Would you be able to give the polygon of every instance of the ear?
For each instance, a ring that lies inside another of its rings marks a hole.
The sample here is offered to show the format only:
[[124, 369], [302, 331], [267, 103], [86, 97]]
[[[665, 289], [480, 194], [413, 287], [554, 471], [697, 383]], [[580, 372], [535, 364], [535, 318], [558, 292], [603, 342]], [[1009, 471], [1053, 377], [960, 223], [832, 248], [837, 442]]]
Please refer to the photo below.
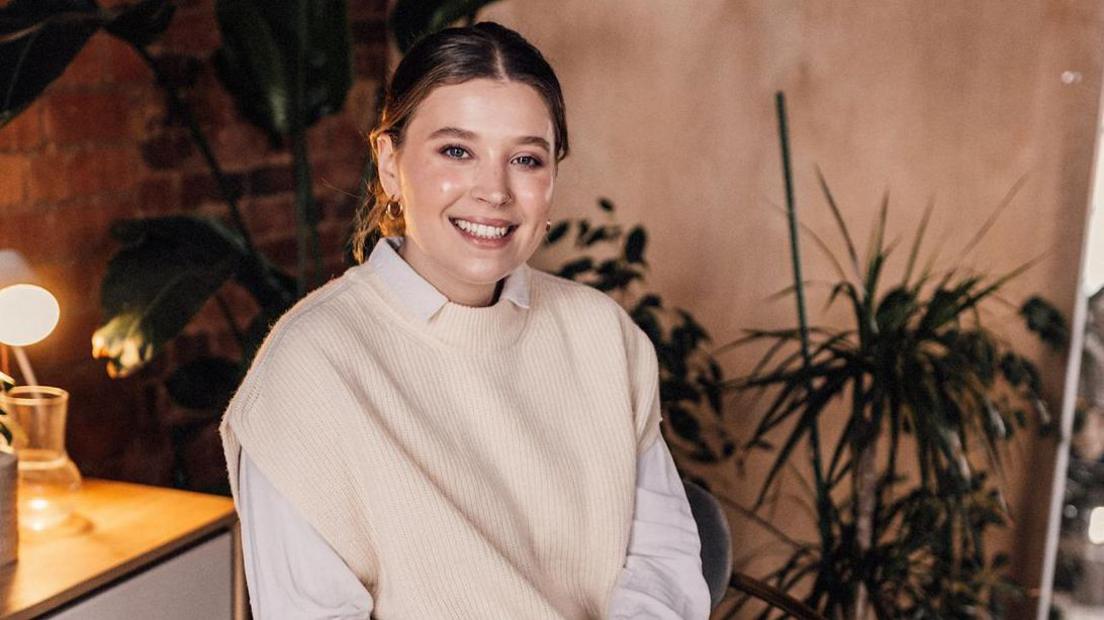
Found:
[[399, 199], [398, 153], [395, 148], [390, 135], [382, 134], [377, 139], [377, 171], [381, 185], [389, 198]]

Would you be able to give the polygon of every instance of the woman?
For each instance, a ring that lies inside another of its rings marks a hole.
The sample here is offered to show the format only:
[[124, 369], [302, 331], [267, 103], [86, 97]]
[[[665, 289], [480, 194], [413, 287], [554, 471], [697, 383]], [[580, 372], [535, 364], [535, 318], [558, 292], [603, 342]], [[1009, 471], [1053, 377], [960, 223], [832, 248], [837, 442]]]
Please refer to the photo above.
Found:
[[[254, 615], [259, 618], [350, 618], [413, 619], [490, 618], [707, 618], [710, 598], [701, 572], [698, 536], [683, 489], [660, 432], [656, 353], [645, 335], [612, 300], [591, 288], [532, 270], [526, 264], [546, 232], [558, 162], [569, 152], [564, 107], [557, 79], [538, 51], [516, 33], [492, 22], [428, 35], [403, 58], [390, 83], [379, 125], [369, 136], [379, 170], [373, 198], [359, 216], [354, 245], [359, 264], [304, 299], [275, 324], [220, 425], [235, 499], [242, 519], [247, 578]], [[367, 255], [366, 241], [377, 228], [385, 235]]]

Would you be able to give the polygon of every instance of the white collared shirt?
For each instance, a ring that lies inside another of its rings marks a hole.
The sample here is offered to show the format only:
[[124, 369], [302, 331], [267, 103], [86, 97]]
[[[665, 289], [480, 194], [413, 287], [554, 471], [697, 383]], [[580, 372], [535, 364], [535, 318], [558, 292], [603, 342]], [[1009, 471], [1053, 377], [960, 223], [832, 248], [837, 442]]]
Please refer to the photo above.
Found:
[[[259, 620], [274, 618], [369, 618], [373, 607], [372, 596], [333, 549], [263, 475], [242, 450], [239, 469], [239, 503], [245, 567], [253, 616]], [[701, 573], [700, 541], [681, 480], [662, 435], [638, 458], [635, 509], [625, 565], [617, 581], [609, 607], [610, 619], [706, 619], [710, 610], [710, 594]], [[401, 237], [386, 237], [373, 248], [367, 266], [378, 274], [414, 316], [427, 321], [449, 300], [400, 257]], [[506, 276], [499, 297], [527, 310], [529, 303], [528, 267], [523, 265]]]

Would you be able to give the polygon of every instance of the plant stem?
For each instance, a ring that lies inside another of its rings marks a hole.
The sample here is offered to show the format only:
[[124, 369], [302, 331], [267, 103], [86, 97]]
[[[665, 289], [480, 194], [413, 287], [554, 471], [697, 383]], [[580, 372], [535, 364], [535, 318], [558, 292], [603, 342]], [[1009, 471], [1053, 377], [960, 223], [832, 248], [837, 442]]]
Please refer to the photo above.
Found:
[[[800, 332], [800, 346], [804, 370], [811, 366], [811, 356], [809, 350], [809, 337], [800, 254], [798, 226], [791, 165], [787, 119], [784, 93], [776, 92], [776, 101], [783, 171], [785, 186], [795, 293]], [[812, 451], [811, 462], [815, 480], [818, 515], [818, 527], [822, 553], [819, 569], [820, 577], [827, 585], [830, 591], [836, 589], [835, 576], [830, 574], [830, 565], [823, 561], [824, 554], [833, 547], [830, 517], [832, 510], [831, 501], [823, 472], [818, 419], [814, 416], [809, 423], [809, 439]], [[809, 378], [806, 391], [811, 392], [812, 382]]]
[[872, 442], [862, 447], [856, 456], [856, 463], [853, 482], [855, 495], [856, 543], [859, 556], [858, 565], [863, 568], [862, 574], [857, 575], [855, 584], [857, 591], [853, 614], [854, 620], [860, 620], [865, 617], [868, 595], [865, 584], [867, 561], [873, 538], [875, 497], [877, 482], [877, 474], [875, 466], [876, 444]]
[[292, 134], [294, 165], [296, 188], [298, 294], [299, 298], [315, 286], [319, 279], [321, 271], [321, 261], [317, 228], [318, 217], [313, 195], [310, 167], [305, 132], [300, 129]]
[[309, 36], [307, 25], [308, 2], [301, 0], [297, 4], [295, 62], [295, 75], [291, 109], [290, 130], [293, 153], [296, 188], [297, 246], [297, 296], [301, 297], [317, 283], [321, 272], [321, 259], [319, 249], [316, 206], [314, 202], [305, 126], [305, 71], [307, 40]]
[[220, 192], [229, 209], [231, 220], [241, 237], [249, 254], [254, 257], [258, 256], [250, 234], [245, 224], [238, 205], [238, 197], [229, 180], [221, 168], [205, 135], [192, 114], [189, 108], [184, 102], [176, 88], [163, 74], [152, 57], [144, 47], [133, 46], [136, 51], [153, 73], [157, 82], [166, 93], [173, 111], [180, 114], [184, 119], [195, 143], [217, 183]]

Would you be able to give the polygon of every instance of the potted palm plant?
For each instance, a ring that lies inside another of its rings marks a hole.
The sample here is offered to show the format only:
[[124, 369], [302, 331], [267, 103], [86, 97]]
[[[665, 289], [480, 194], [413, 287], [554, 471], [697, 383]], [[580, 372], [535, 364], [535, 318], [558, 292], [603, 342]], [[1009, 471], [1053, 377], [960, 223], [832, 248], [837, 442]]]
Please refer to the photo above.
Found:
[[[805, 229], [834, 266], [838, 278], [829, 284], [828, 305], [844, 299], [854, 323], [844, 328], [811, 325], [805, 310], [806, 283], [802, 277], [785, 122], [784, 98], [778, 100], [794, 280], [788, 292], [797, 298], [798, 322], [792, 329], [751, 330], [736, 344], [765, 343], [770, 348], [751, 372], [726, 384], [732, 390], [771, 393], [742, 452], [767, 451], [775, 453], [752, 514], [768, 502], [783, 469], [811, 461], [810, 502], [817, 527], [814, 541], [786, 539], [793, 553], [768, 579], [780, 589], [804, 591], [804, 602], [829, 618], [981, 618], [1003, 616], [1002, 602], [1019, 588], [1006, 576], [1007, 556], [985, 548], [987, 531], [1007, 524], [1008, 510], [1002, 490], [1003, 447], [1032, 418], [1043, 431], [1051, 427], [1037, 367], [983, 321], [983, 306], [1000, 300], [1004, 285], [1033, 264], [1031, 260], [997, 277], [978, 273], [959, 264], [940, 273], [929, 259], [919, 268], [918, 259], [931, 213], [930, 205], [908, 250], [902, 278], [887, 283], [886, 266], [897, 244], [885, 242], [888, 201], [884, 199], [864, 257], [860, 258], [839, 206], [818, 170], [819, 184], [847, 251], [839, 260], [813, 230]], [[1017, 308], [1030, 330], [1055, 349], [1065, 346], [1067, 330], [1060, 314], [1044, 300], [1034, 295]], [[1015, 187], [967, 246], [967, 251], [979, 241], [1015, 193]], [[823, 440], [821, 425], [843, 428], [837, 439]]]

